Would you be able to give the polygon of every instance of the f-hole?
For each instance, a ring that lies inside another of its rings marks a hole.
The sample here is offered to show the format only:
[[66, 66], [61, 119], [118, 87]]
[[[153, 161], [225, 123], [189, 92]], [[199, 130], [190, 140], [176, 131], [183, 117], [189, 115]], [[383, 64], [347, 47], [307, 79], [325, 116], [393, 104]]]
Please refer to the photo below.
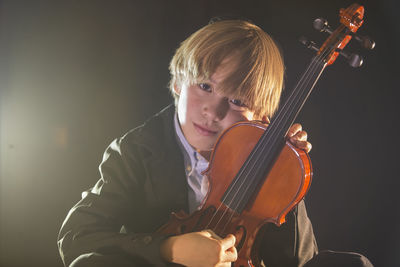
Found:
[[237, 251], [239, 252], [240, 250], [243, 246], [247, 236], [247, 232], [246, 228], [242, 225], [238, 225], [240, 226], [237, 226], [235, 230], [237, 231], [237, 232], [241, 230], [242, 232], [242, 236], [237, 246], [236, 247]]

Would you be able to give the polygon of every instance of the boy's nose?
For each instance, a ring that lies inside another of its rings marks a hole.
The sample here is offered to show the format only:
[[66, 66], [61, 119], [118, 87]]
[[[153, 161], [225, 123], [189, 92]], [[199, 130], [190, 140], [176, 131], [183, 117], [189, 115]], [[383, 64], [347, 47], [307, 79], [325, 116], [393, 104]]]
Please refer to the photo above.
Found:
[[220, 97], [222, 98], [215, 99], [212, 101], [208, 101], [203, 107], [203, 114], [209, 119], [213, 121], [219, 121], [223, 119], [226, 115], [229, 108], [229, 102], [228, 98], [224, 97]]

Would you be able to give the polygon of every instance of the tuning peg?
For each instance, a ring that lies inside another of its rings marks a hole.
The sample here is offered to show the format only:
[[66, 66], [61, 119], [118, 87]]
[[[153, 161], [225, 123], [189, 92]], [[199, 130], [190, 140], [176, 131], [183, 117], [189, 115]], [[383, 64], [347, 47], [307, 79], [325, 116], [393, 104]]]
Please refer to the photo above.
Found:
[[[321, 32], [325, 32], [329, 34], [333, 34], [331, 33], [333, 32], [328, 24], [328, 22], [326, 19], [322, 18], [316, 18], [313, 23], [313, 27], [317, 30]], [[370, 50], [374, 49], [376, 43], [367, 36], [361, 36], [354, 33], [351, 33], [352, 37], [353, 35], [355, 39], [360, 42], [363, 47]]]
[[302, 35], [299, 39], [300, 42], [307, 47], [307, 48], [312, 49], [316, 51], [319, 51], [319, 49], [316, 45], [316, 43], [307, 39], [307, 38], [303, 36]]
[[360, 36], [355, 34], [354, 37], [356, 40], [360, 42], [363, 47], [370, 50], [374, 49], [375, 45], [375, 42], [367, 36]]
[[349, 54], [343, 51], [339, 51], [340, 55], [344, 56], [348, 61], [349, 65], [355, 68], [360, 67], [363, 63], [363, 59], [360, 55], [352, 53], [353, 54]]
[[316, 18], [313, 23], [313, 27], [317, 30], [321, 32], [326, 32], [330, 34], [332, 34], [332, 31], [329, 25], [327, 20], [323, 18]]

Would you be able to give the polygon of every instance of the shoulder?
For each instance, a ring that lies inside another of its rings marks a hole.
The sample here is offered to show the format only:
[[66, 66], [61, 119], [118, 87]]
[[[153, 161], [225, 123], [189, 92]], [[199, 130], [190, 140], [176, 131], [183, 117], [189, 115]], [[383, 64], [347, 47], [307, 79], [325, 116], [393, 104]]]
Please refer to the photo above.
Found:
[[121, 153], [139, 149], [147, 151], [148, 153], [161, 155], [170, 149], [171, 144], [176, 143], [175, 133], [173, 119], [174, 121], [175, 108], [173, 104], [171, 104], [149, 118], [141, 125], [132, 129], [122, 136], [114, 140], [111, 145]]
[[121, 137], [114, 139], [104, 152], [99, 172], [104, 173], [108, 171], [115, 172], [124, 172], [128, 176], [139, 171], [144, 174], [144, 170], [155, 162], [159, 162], [173, 154], [176, 159], [179, 155], [175, 157], [178, 145], [175, 137], [175, 133], [173, 121], [175, 110], [173, 105], [165, 108], [161, 111], [151, 117], [143, 124], [129, 131]]
[[148, 139], [154, 135], [158, 136], [160, 134], [166, 134], [173, 130], [173, 123], [175, 111], [175, 108], [173, 104], [171, 104], [149, 118], [141, 125], [127, 132], [123, 137], [128, 139], [133, 137], [140, 140], [137, 140], [145, 142], [147, 138]]

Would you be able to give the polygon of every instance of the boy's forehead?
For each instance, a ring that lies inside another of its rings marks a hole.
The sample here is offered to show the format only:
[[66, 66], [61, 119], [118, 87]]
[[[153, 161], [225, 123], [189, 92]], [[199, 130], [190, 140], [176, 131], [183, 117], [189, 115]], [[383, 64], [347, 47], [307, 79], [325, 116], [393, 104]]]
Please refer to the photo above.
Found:
[[221, 83], [227, 79], [237, 70], [238, 66], [238, 61], [237, 59], [233, 57], [228, 57], [230, 58], [225, 58], [217, 67], [215, 70], [208, 79], [213, 83], [217, 84]]

